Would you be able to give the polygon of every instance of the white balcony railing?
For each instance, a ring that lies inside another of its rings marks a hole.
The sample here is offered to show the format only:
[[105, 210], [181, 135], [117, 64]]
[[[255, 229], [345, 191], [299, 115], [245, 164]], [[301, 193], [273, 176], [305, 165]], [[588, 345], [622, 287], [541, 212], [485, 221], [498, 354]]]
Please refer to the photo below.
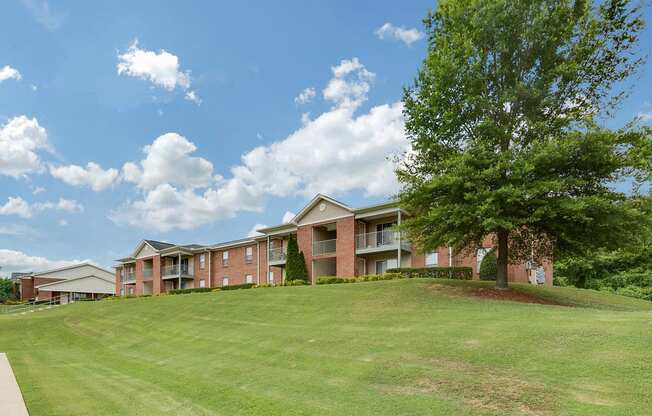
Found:
[[313, 241], [313, 251], [312, 255], [317, 256], [326, 254], [335, 253], [336, 251], [336, 239], [330, 239], [332, 240]]
[[153, 269], [143, 269], [143, 278], [151, 278], [153, 275]]
[[286, 257], [286, 252], [282, 249], [284, 248], [271, 248], [269, 252], [269, 261], [271, 262], [284, 261]]
[[178, 264], [176, 265], [166, 266], [162, 267], [162, 276], [179, 276], [179, 270], [182, 276], [193, 276], [193, 267], [190, 265], [182, 265], [180, 269]]
[[126, 282], [130, 282], [135, 281], [135, 273], [133, 272], [125, 272], [127, 273], [123, 273], [123, 281]]
[[[396, 246], [398, 245], [400, 235], [398, 231], [388, 230], [374, 232], [361, 234], [356, 234], [355, 239], [356, 249], [367, 249], [379, 247]], [[409, 247], [409, 243], [405, 237], [400, 238], [401, 246], [405, 247]]]

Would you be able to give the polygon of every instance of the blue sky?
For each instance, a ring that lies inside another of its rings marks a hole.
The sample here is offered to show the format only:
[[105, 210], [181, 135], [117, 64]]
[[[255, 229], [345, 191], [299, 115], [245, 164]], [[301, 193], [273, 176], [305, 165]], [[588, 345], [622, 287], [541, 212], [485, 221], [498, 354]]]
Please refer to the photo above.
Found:
[[[382, 201], [398, 189], [385, 155], [405, 150], [400, 113], [401, 88], [412, 80], [425, 53], [421, 21], [432, 2], [361, 1], [205, 2], [194, 6], [173, 1], [101, 2], [10, 0], [0, 5], [0, 25], [5, 35], [0, 38], [0, 260], [3, 271], [39, 269], [74, 260], [91, 260], [103, 266], [113, 265], [112, 260], [128, 254], [142, 237], [180, 243], [213, 243], [246, 236], [255, 224], [280, 224], [287, 211], [297, 212], [315, 192], [324, 192], [355, 206]], [[619, 125], [640, 113], [652, 115], [652, 71], [649, 63], [636, 76], [632, 93], [610, 124]], [[640, 45], [652, 45], [649, 28]], [[20, 145], [5, 150], [11, 140]]]

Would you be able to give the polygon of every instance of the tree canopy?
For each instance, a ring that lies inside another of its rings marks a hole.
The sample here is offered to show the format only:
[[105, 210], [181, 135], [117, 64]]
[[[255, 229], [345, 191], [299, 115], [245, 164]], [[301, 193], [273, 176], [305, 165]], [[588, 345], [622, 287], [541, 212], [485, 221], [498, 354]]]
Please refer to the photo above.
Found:
[[617, 190], [613, 184], [628, 180], [638, 184], [650, 179], [651, 130], [630, 125], [614, 131], [601, 126], [597, 121], [609, 116], [627, 91], [618, 89], [642, 62], [635, 47], [644, 24], [639, 9], [626, 0], [606, 0], [598, 4], [581, 0], [543, 0], [539, 1], [481, 0], [459, 1], [443, 0], [424, 20], [428, 38], [428, 53], [413, 84], [404, 91], [404, 116], [412, 150], [402, 159], [396, 172], [404, 187], [400, 194], [401, 205], [412, 214], [402, 225], [411, 240], [425, 250], [448, 244], [459, 250], [476, 250], [486, 236], [493, 236], [497, 247], [497, 288], [507, 287], [507, 262], [549, 259], [562, 253], [581, 253], [596, 247], [614, 247], [620, 238], [628, 238], [638, 224], [650, 220], [625, 193]]

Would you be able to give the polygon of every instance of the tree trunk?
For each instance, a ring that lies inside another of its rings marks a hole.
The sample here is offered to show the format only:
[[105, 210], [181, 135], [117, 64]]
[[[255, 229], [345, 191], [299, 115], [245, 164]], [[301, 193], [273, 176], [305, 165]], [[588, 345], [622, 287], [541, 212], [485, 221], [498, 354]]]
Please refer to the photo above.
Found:
[[500, 231], [497, 233], [498, 243], [497, 263], [496, 286], [497, 289], [508, 289], [508, 231]]

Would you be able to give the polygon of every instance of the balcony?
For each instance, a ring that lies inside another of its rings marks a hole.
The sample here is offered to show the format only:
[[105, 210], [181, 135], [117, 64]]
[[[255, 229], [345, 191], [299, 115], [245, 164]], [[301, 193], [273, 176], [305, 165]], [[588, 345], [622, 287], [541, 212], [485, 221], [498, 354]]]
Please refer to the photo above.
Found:
[[272, 265], [284, 264], [286, 259], [286, 252], [282, 249], [284, 248], [274, 248], [269, 250], [269, 264]]
[[163, 278], [184, 277], [193, 277], [194, 273], [192, 265], [181, 265], [180, 268], [178, 264], [174, 265], [162, 267], [162, 274]]
[[144, 279], [148, 279], [152, 278], [153, 274], [153, 269], [143, 269], [143, 277]]
[[135, 281], [135, 273], [133, 272], [125, 272], [127, 273], [123, 273], [122, 277], [123, 283], [134, 283]]
[[359, 234], [355, 236], [356, 254], [374, 253], [392, 250], [398, 250], [400, 241], [401, 250], [411, 251], [410, 243], [404, 238], [399, 238], [400, 236], [399, 232], [391, 230], [386, 230], [369, 233]]
[[330, 254], [334, 254], [336, 251], [336, 239], [332, 239], [328, 240], [314, 241], [313, 244], [313, 248], [312, 253], [313, 257], [318, 256]]

